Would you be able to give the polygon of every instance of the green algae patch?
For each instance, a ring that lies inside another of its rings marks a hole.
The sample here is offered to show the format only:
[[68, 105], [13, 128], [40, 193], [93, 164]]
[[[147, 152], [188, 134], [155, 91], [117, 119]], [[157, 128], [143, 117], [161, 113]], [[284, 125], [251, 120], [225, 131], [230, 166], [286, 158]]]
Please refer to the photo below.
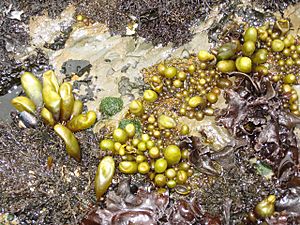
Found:
[[141, 134], [142, 129], [141, 122], [137, 119], [125, 119], [121, 120], [119, 124], [119, 128], [124, 129], [125, 129], [126, 125], [131, 124], [133, 124], [135, 127], [136, 132], [138, 135]]
[[108, 117], [110, 117], [116, 114], [122, 110], [124, 104], [122, 99], [117, 97], [106, 97], [101, 100], [101, 101], [99, 109], [103, 116]]

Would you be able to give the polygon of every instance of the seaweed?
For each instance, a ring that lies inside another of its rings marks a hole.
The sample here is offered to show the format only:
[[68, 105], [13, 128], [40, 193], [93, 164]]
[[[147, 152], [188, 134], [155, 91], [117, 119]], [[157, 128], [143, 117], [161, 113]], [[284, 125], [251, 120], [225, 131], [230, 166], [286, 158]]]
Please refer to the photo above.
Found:
[[119, 124], [119, 128], [125, 129], [124, 128], [127, 126], [125, 125], [132, 124], [135, 126], [135, 127], [137, 134], [141, 134], [142, 130], [141, 122], [137, 119], [125, 119], [121, 120]]
[[294, 222], [299, 220], [299, 214], [295, 213], [299, 206], [296, 202], [299, 197], [298, 189], [299, 185], [299, 142], [294, 132], [296, 125], [300, 123], [300, 119], [291, 114], [287, 113], [283, 107], [284, 96], [280, 96], [276, 85], [271, 83], [266, 78], [256, 79], [257, 77], [242, 77], [237, 80], [236, 87], [231, 90], [227, 90], [225, 97], [228, 103], [228, 107], [220, 111], [217, 117], [218, 123], [226, 127], [237, 140], [243, 140], [247, 143], [239, 150], [240, 159], [256, 159], [261, 164], [268, 164], [268, 170], [272, 169], [273, 175], [272, 181], [278, 185], [276, 189], [279, 195], [279, 200], [277, 203], [278, 210], [287, 212], [284, 216], [290, 221]]
[[295, 4], [299, 2], [299, 0], [287, 0], [289, 1], [283, 0], [272, 0], [268, 1], [262, 0], [258, 0], [257, 3], [257, 4], [261, 4], [263, 9], [267, 11], [279, 11], [281, 13], [290, 5]]
[[[283, 221], [287, 224], [296, 224], [299, 219], [299, 148], [297, 138], [293, 132], [295, 127], [299, 123], [299, 119], [285, 112], [281, 105], [281, 100], [275, 91], [276, 87], [266, 80], [259, 81], [246, 77], [239, 79], [235, 89], [226, 91], [228, 108], [219, 112], [218, 121], [230, 131], [237, 141], [218, 152], [203, 146], [198, 139], [190, 146], [193, 151], [191, 162], [198, 168], [198, 173], [213, 177], [213, 183], [205, 188], [203, 192], [197, 192], [193, 200], [164, 197], [155, 202], [156, 193], [122, 182], [117, 190], [112, 186], [103, 205], [91, 209], [95, 203], [92, 180], [101, 154], [98, 149], [99, 139], [90, 132], [80, 132], [75, 134], [82, 144], [83, 156], [83, 163], [79, 164], [66, 158], [62, 141], [48, 127], [38, 126], [34, 129], [20, 129], [17, 121], [11, 125], [0, 123], [0, 169], [1, 173], [0, 198], [1, 211], [10, 212], [18, 217], [22, 224], [77, 224], [92, 210], [93, 219], [82, 220], [88, 224], [103, 224], [102, 221], [120, 223], [132, 222], [132, 218], [136, 218], [139, 222], [144, 218], [148, 218], [148, 222], [164, 224], [173, 223], [189, 224], [193, 223], [208, 224], [224, 224], [241, 223], [246, 212], [251, 210], [263, 197], [272, 192], [278, 194], [279, 200], [276, 205], [279, 214], [265, 221], [275, 224]], [[192, 37], [191, 27], [196, 21], [205, 19], [214, 5], [218, 5], [221, 1], [214, 0], [198, 1], [178, 1], [167, 3], [163, 1], [135, 1], [131, 0], [111, 1], [85, 1], [69, 0], [65, 1], [55, 0], [34, 2], [1, 0], [0, 8], [6, 10], [12, 3], [12, 9], [24, 11], [19, 20], [9, 18], [5, 13], [0, 15], [1, 34], [4, 34], [0, 41], [1, 59], [0, 94], [5, 93], [13, 84], [17, 83], [21, 69], [35, 72], [49, 67], [48, 58], [39, 50], [36, 56], [31, 56], [23, 62], [14, 59], [14, 54], [29, 44], [29, 36], [26, 27], [30, 16], [43, 14], [46, 9], [51, 17], [58, 16], [69, 3], [77, 4], [77, 11], [85, 14], [92, 20], [106, 23], [113, 34], [124, 34], [129, 24], [138, 23], [136, 35], [143, 37], [155, 45], [173, 43], [178, 46], [189, 41]], [[275, 173], [271, 180], [267, 180], [256, 171], [255, 167], [246, 161], [253, 157], [270, 166]], [[295, 3], [299, 1], [271, 0], [273, 1], [262, 1], [261, 7], [270, 10], [283, 10], [290, 3]], [[59, 36], [56, 43], [49, 43], [51, 49], [61, 49], [69, 35]], [[131, 81], [124, 79], [119, 88], [124, 95], [131, 92], [124, 87]], [[219, 24], [223, 25], [231, 19], [226, 8], [221, 12], [227, 15]], [[254, 17], [263, 15], [256, 12], [250, 12]], [[138, 85], [130, 88], [138, 88], [144, 85]], [[241, 14], [248, 12], [246, 7]]]
[[282, 102], [284, 98], [280, 97], [278, 93], [270, 82], [265, 79], [258, 81], [249, 77], [242, 77], [239, 85], [233, 90], [227, 90], [225, 98], [228, 102], [228, 107], [220, 112], [217, 117], [217, 121], [229, 130], [233, 136], [239, 139], [244, 139], [248, 141], [248, 151], [251, 152], [252, 157], [262, 160], [266, 163], [271, 166], [279, 178], [296, 165], [298, 164], [298, 146], [295, 134], [292, 132], [296, 125], [300, 123], [300, 120], [291, 114], [286, 113], [282, 106]]
[[[4, 62], [0, 64], [0, 96], [5, 95], [8, 91], [10, 89], [15, 85], [19, 85], [20, 83], [20, 78], [21, 74], [24, 70], [27, 71], [32, 72], [36, 74], [39, 74], [48, 70], [52, 68], [49, 64], [49, 60], [47, 56], [39, 49], [35, 49], [37, 50], [32, 54], [27, 57], [23, 62], [18, 61], [14, 59], [6, 59], [5, 52], [6, 51], [2, 51], [3, 54], [2, 57], [4, 57]], [[0, 55], [1, 56], [1, 52]]]
[[[13, 86], [19, 84], [20, 73], [25, 70], [35, 72], [35, 69], [39, 71], [44, 69], [46, 70], [50, 68], [47, 56], [39, 49], [35, 49], [35, 53], [28, 55], [26, 49], [30, 44], [30, 39], [28, 27], [30, 16], [42, 15], [47, 11], [49, 16], [53, 18], [58, 16], [71, 2], [76, 2], [68, 0], [66, 1], [59, 0], [43, 1], [34, 2], [36, 1], [28, 1], [24, 0], [18, 1], [5, 0], [0, 2], [0, 11], [3, 12], [0, 16], [0, 31], [1, 35], [0, 42], [0, 95], [6, 94]], [[19, 55], [23, 55], [26, 56], [24, 60], [18, 60]], [[18, 12], [19, 16], [15, 17], [11, 15]]]
[[[52, 18], [58, 17], [65, 8], [71, 4], [75, 5], [78, 14], [83, 14], [93, 22], [101, 22], [107, 24], [111, 33], [125, 35], [127, 26], [133, 23], [137, 23], [136, 35], [144, 38], [155, 45], [173, 43], [175, 47], [187, 43], [193, 36], [192, 26], [199, 21], [204, 21], [214, 9], [214, 7], [222, 4], [223, 8], [220, 13], [223, 17], [215, 23], [210, 29], [209, 35], [211, 40], [215, 40], [220, 33], [223, 27], [234, 13], [246, 18], [246, 22], [255, 23], [257, 16], [264, 18], [270, 18], [270, 13], [279, 10], [282, 12], [289, 4], [296, 4], [299, 0], [276, 0], [268, 1], [262, 0], [252, 1], [268, 12], [262, 14], [255, 10], [248, 7], [244, 8], [235, 7], [239, 1], [230, 1], [212, 0], [207, 0], [203, 1], [195, 0], [173, 1], [131, 0], [111, 1], [85, 0], [81, 1], [75, 0], [54, 0], [28, 1], [24, 0], [18, 1], [5, 0], [0, 2], [0, 10], [4, 13], [0, 15], [0, 32], [2, 35], [0, 39], [0, 54], [1, 58], [0, 65], [0, 95], [5, 94], [14, 84], [18, 84], [21, 68], [27, 64], [15, 59], [16, 53], [23, 52], [29, 46], [30, 40], [28, 26], [30, 17], [47, 13]], [[69, 36], [69, 32], [62, 32], [53, 43], [46, 43], [45, 47], [54, 50], [62, 49]], [[11, 19], [11, 12], [21, 13], [18, 19]], [[36, 59], [42, 62], [44, 57], [41, 55]], [[260, 23], [265, 20], [260, 19]], [[31, 65], [36, 64], [32, 61]]]
[[[226, 23], [231, 20], [230, 18], [236, 13], [240, 16], [245, 18], [246, 22], [254, 23], [258, 24], [262, 24], [266, 19], [273, 18], [271, 13], [278, 11], [283, 12], [289, 5], [296, 4], [299, 0], [277, 0], [267, 1], [263, 0], [251, 1], [252, 4], [244, 7], [239, 0], [231, 1], [209, 0], [202, 1], [196, 0], [168, 1], [164, 1], [157, 0], [153, 1], [147, 0], [132, 0], [110, 1], [101, 1], [94, 0], [90, 1], [83, 1], [79, 2], [77, 9], [78, 14], [83, 14], [94, 21], [103, 22], [107, 24], [112, 34], [117, 34], [126, 35], [126, 29], [130, 24], [137, 23], [136, 35], [144, 38], [155, 45], [172, 43], [175, 46], [179, 46], [189, 41], [193, 36], [192, 26], [200, 21], [205, 21], [208, 17], [210, 13], [215, 11], [217, 6], [222, 5], [220, 8], [221, 19], [215, 23], [210, 30], [214, 30], [209, 34], [218, 34], [223, 28]], [[253, 4], [258, 6], [263, 9], [261, 12], [254, 9]]]
[[282, 198], [277, 202], [276, 206], [277, 210], [282, 211], [280, 212], [284, 211], [285, 217], [287, 217], [290, 223], [300, 223], [300, 179], [299, 177], [295, 177], [288, 181], [287, 183], [285, 192]]
[[98, 148], [99, 139], [91, 132], [80, 132], [76, 133], [76, 137], [80, 140], [83, 160], [80, 164], [68, 158], [65, 153], [63, 141], [57, 136], [51, 128], [44, 126], [40, 123], [35, 129], [31, 128], [21, 129], [18, 125], [18, 119], [13, 116], [14, 123], [8, 124], [0, 123], [0, 169], [1, 173], [0, 198], [1, 212], [8, 212], [17, 217], [21, 224], [77, 224], [85, 215], [90, 209], [90, 205], [96, 204], [93, 189], [93, 180], [100, 155]]
[[141, 225], [143, 224], [148, 225], [157, 224], [157, 222], [164, 214], [165, 208], [167, 207], [169, 200], [169, 196], [165, 195], [147, 191], [147, 189], [143, 187], [138, 188], [136, 193], [131, 193], [130, 182], [127, 178], [118, 184], [117, 188], [113, 191], [109, 192], [105, 201], [106, 206], [104, 209], [98, 208], [93, 209], [89, 215], [79, 224], [82, 225], [98, 225], [121, 224], [130, 224]]
[[[195, 224], [241, 224], [244, 220], [247, 213], [253, 209], [257, 203], [270, 193], [276, 192], [277, 185], [256, 173], [252, 165], [238, 155], [241, 153], [235, 152], [235, 164], [214, 180], [212, 184], [206, 186], [201, 191], [197, 191], [190, 197], [179, 197], [168, 191], [163, 194], [153, 191], [147, 182], [139, 185], [137, 189], [132, 190], [131, 185], [134, 185], [134, 181], [127, 179], [120, 182], [117, 187], [109, 191], [101, 206], [95, 206], [86, 217], [82, 220], [81, 225], [127, 224], [134, 221], [134, 224], [159, 224], [163, 225], [172, 224], [180, 224], [184, 225]], [[196, 184], [198, 187], [203, 180]]]
[[102, 113], [104, 117], [110, 117], [116, 114], [122, 110], [123, 106], [123, 101], [121, 98], [115, 97], [106, 97], [102, 99], [99, 108], [100, 112]]

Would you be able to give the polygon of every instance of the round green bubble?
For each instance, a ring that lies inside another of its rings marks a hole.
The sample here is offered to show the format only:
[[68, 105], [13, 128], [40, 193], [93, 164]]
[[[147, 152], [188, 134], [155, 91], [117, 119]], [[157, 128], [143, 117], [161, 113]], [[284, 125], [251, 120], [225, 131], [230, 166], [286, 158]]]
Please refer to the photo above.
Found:
[[165, 158], [161, 158], [156, 160], [154, 165], [154, 169], [156, 173], [162, 173], [166, 170], [168, 165], [167, 160], [163, 159]]
[[168, 164], [168, 165], [172, 165], [176, 164], [180, 161], [181, 157], [181, 152], [178, 146], [174, 145], [169, 145], [164, 151], [164, 156]]
[[100, 148], [103, 150], [108, 150], [113, 151], [114, 149], [114, 142], [112, 140], [108, 139], [105, 139], [101, 141], [100, 144]]

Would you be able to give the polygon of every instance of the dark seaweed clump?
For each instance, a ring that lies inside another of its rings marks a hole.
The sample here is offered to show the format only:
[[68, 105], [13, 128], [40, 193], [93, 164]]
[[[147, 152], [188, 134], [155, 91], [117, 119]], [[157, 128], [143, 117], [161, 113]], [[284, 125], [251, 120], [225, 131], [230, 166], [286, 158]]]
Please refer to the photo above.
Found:
[[216, 4], [219, 4], [225, 2], [216, 0], [212, 1], [194, 1], [190, 0], [178, 1], [154, 1], [130, 0], [128, 1], [119, 1], [116, 6], [116, 11], [124, 15], [123, 17], [127, 20], [127, 24], [123, 24], [123, 28], [118, 28], [119, 24], [112, 20], [108, 23], [109, 27], [112, 31], [119, 30], [124, 31], [124, 25], [126, 26], [131, 21], [130, 16], [136, 17], [136, 22], [138, 23], [137, 34], [156, 45], [160, 44], [165, 45], [172, 43], [176, 46], [182, 45], [191, 39], [192, 35], [190, 28], [193, 22], [199, 19], [204, 20]]
[[265, 10], [277, 11], [281, 12], [286, 9], [289, 5], [298, 3], [300, 1], [298, 0], [267, 0], [269, 1], [263, 0], [259, 0], [257, 3], [262, 5], [262, 8]]
[[[219, 6], [220, 14], [224, 16], [212, 26], [218, 26], [219, 23], [221, 29], [226, 24], [232, 15], [242, 8], [237, 5], [242, 6], [241, 1], [237, 0], [233, 1], [207, 0], [202, 1], [198, 0], [169, 1], [151, 0], [134, 0], [104, 1], [92, 0], [90, 1], [80, 1], [77, 8], [78, 14], [82, 13], [93, 21], [104, 22], [107, 24], [112, 34], [125, 34], [127, 25], [135, 21], [138, 24], [137, 35], [142, 37], [156, 45], [160, 44], [165, 45], [172, 42], [175, 46], [179, 46], [189, 41], [193, 35], [191, 28], [197, 21], [206, 19], [210, 13], [214, 11], [216, 6]], [[263, 17], [270, 16], [269, 12], [282, 11], [289, 5], [299, 2], [299, 0], [279, 0], [265, 1], [259, 0], [250, 2], [249, 6], [242, 9], [239, 16], [246, 17], [250, 20], [254, 20], [256, 15]], [[263, 12], [258, 12], [253, 9], [252, 5], [256, 5], [263, 9]]]
[[[26, 56], [26, 49], [29, 45], [30, 38], [28, 28], [29, 20], [31, 16], [41, 15], [46, 13], [53, 18], [59, 15], [72, 1], [68, 0], [34, 1], [28, 1], [24, 0], [18, 1], [4, 0], [0, 2], [0, 31], [1, 35], [0, 40], [0, 95], [4, 95], [14, 85], [19, 83], [20, 73], [25, 70], [31, 71], [40, 70], [49, 65], [48, 60], [44, 53], [37, 49], [37, 54], [34, 53], [25, 58], [25, 60], [20, 60], [15, 57], [18, 54]], [[15, 18], [11, 15], [20, 13], [19, 19], [17, 15]], [[57, 37], [57, 42], [60, 42], [62, 38]], [[57, 45], [53, 46], [49, 44], [51, 48], [56, 48]]]
[[7, 58], [5, 54], [5, 51], [0, 52], [0, 57], [6, 57], [3, 59], [3, 63], [0, 62], [0, 96], [6, 94], [8, 90], [12, 88], [13, 85], [19, 85], [20, 83], [20, 78], [21, 72], [26, 71], [32, 72], [36, 74], [41, 73], [49, 69], [51, 69], [51, 66], [49, 66], [49, 61], [47, 56], [40, 50], [38, 50], [33, 54], [28, 57], [22, 62], [18, 61], [13, 58], [12, 59], [8, 58]]
[[82, 132], [76, 133], [76, 137], [80, 141], [81, 145], [83, 159], [80, 164], [68, 157], [62, 140], [55, 134], [53, 130], [40, 124], [36, 129], [29, 128], [23, 129], [19, 128], [16, 123], [11, 125], [0, 123], [0, 169], [1, 173], [0, 198], [1, 212], [8, 212], [17, 216], [21, 224], [77, 224], [83, 217], [95, 200], [93, 188], [93, 181], [97, 165], [99, 161], [98, 140], [91, 132]]
[[197, 199], [190, 200], [183, 199], [173, 202], [168, 192], [162, 194], [147, 190], [146, 186], [141, 186], [133, 193], [130, 187], [130, 179], [126, 179], [121, 181], [113, 191], [109, 192], [104, 203], [106, 207], [95, 207], [87, 217], [83, 219], [80, 225], [109, 225], [113, 224], [118, 225], [124, 224], [145, 225], [174, 225], [179, 224], [183, 225], [198, 224], [211, 224], [220, 225], [221, 221], [218, 217], [214, 217], [206, 213], [202, 215], [201, 205]]
[[166, 208], [169, 202], [169, 198], [167, 194], [163, 195], [158, 194], [154, 192], [150, 192], [141, 187], [134, 192], [132, 192], [129, 179], [123, 179], [113, 191], [109, 192], [106, 198], [105, 202], [106, 208], [97, 208], [93, 209], [89, 215], [79, 224], [84, 225], [99, 225], [122, 224], [149, 225], [156, 224], [159, 219], [163, 217]]
[[[233, 136], [238, 140], [243, 140], [243, 146], [235, 146], [235, 150], [239, 149], [239, 158], [248, 159], [254, 158], [271, 167], [274, 173], [272, 181], [277, 187], [275, 191], [278, 198], [277, 206], [277, 210], [281, 212], [285, 209], [287, 220], [292, 224], [298, 224], [300, 220], [299, 207], [299, 201], [300, 194], [299, 189], [300, 185], [299, 166], [299, 138], [295, 133], [295, 127], [300, 124], [300, 118], [286, 112], [282, 105], [281, 100], [289, 97], [283, 94], [279, 94], [277, 85], [272, 83], [266, 78], [259, 78], [257, 77], [251, 78], [242, 74], [237, 74], [243, 77], [237, 80], [237, 84], [233, 90], [227, 90], [225, 97], [228, 103], [228, 107], [220, 111], [216, 121], [226, 127]], [[215, 154], [214, 159], [221, 159], [232, 151], [224, 151], [224, 154]]]
[[[200, 137], [190, 137], [182, 141], [182, 148], [189, 148], [191, 152], [190, 161], [198, 172], [214, 178], [212, 184], [203, 186], [203, 189], [195, 192], [195, 198], [200, 209], [199, 214], [195, 216], [196, 221], [201, 221], [208, 216], [217, 220], [216, 224], [241, 224], [247, 217], [247, 213], [252, 211], [256, 204], [271, 193], [278, 193], [278, 190], [281, 190], [274, 180], [269, 180], [259, 174], [256, 170], [254, 166], [250, 164], [248, 160], [249, 154], [247, 151], [247, 142], [243, 140], [234, 140], [231, 142], [220, 151], [216, 152], [210, 147], [202, 143]], [[179, 222], [184, 224], [185, 220], [178, 220], [173, 218], [171, 221]]]
[[278, 94], [277, 86], [264, 78], [261, 82], [246, 76], [234, 90], [228, 90], [225, 97], [228, 102], [228, 107], [220, 112], [217, 121], [229, 130], [233, 136], [239, 139], [247, 140], [247, 152], [250, 157], [255, 157], [271, 166], [281, 182], [285, 181], [294, 176], [297, 171], [297, 165], [299, 165], [299, 149], [297, 136], [295, 135], [294, 130], [297, 124], [300, 124], [300, 119], [286, 112], [282, 105], [282, 99], [289, 97], [284, 94]]
[[257, 174], [254, 169], [245, 162], [244, 163], [234, 167], [224, 172], [221, 177], [219, 177], [211, 187], [205, 189], [199, 196], [204, 211], [207, 212], [216, 217], [221, 214], [220, 218], [224, 224], [240, 224], [247, 215], [247, 212], [251, 212], [255, 205], [269, 194], [275, 192], [275, 186], [272, 182]]
[[103, 206], [93, 208], [88, 216], [82, 220], [81, 225], [99, 225], [122, 224], [148, 225], [153, 224], [162, 225], [179, 224], [183, 225], [198, 224], [213, 224], [217, 225], [226, 224], [241, 224], [247, 213], [247, 211], [251, 211], [256, 204], [265, 196], [274, 190], [274, 185], [269, 181], [267, 181], [262, 177], [246, 169], [241, 172], [240, 168], [236, 167], [218, 178], [212, 186], [206, 189], [201, 194], [199, 193], [190, 198], [177, 198], [168, 193], [160, 194], [156, 192], [147, 190], [145, 186], [140, 186], [133, 194], [130, 188], [130, 180], [126, 179], [120, 182], [117, 187], [108, 193]]

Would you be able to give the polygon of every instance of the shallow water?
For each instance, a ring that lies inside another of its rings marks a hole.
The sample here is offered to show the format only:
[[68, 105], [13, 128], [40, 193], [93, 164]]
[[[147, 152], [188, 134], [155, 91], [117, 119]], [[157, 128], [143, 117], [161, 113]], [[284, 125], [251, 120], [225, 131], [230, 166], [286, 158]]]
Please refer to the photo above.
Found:
[[2, 96], [0, 96], [0, 120], [3, 121], [11, 121], [10, 114], [10, 112], [14, 110], [14, 108], [10, 103], [11, 99], [19, 95], [22, 90], [20, 86], [14, 86], [6, 95]]

